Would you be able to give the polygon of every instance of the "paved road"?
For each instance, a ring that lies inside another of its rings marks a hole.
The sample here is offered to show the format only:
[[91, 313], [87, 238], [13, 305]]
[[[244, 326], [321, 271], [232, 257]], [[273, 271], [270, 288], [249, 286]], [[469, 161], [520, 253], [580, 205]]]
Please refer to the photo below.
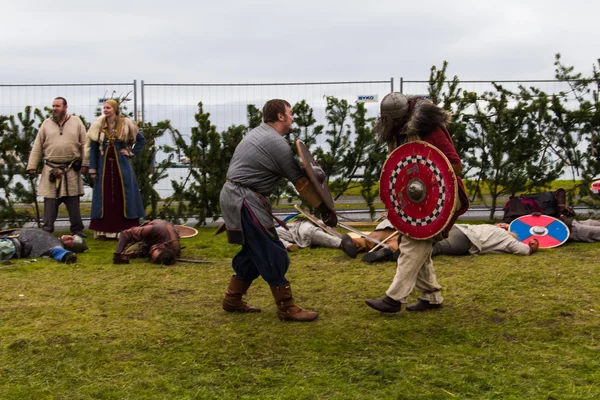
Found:
[[[338, 212], [338, 217], [340, 221], [345, 222], [351, 221], [358, 222], [366, 222], [371, 221], [368, 211], [364, 210], [344, 210]], [[461, 220], [488, 220], [490, 213], [490, 209], [483, 207], [473, 207], [460, 217]], [[577, 215], [586, 215], [590, 214], [600, 218], [600, 210], [594, 210], [586, 208], [575, 208]], [[58, 230], [69, 229], [69, 221], [67, 217], [62, 217], [57, 220], [55, 225]], [[283, 212], [275, 212], [276, 216], [281, 219], [293, 213], [292, 211], [287, 211]], [[217, 226], [223, 221], [219, 218], [217, 221], [207, 220], [207, 226]], [[197, 218], [187, 219], [186, 224], [192, 226], [197, 223]], [[500, 208], [495, 211], [495, 218], [502, 218], [502, 209]], [[89, 224], [89, 217], [84, 217], [84, 224], [87, 228]], [[28, 223], [26, 227], [35, 227], [36, 223]], [[385, 209], [376, 210], [383, 213]]]

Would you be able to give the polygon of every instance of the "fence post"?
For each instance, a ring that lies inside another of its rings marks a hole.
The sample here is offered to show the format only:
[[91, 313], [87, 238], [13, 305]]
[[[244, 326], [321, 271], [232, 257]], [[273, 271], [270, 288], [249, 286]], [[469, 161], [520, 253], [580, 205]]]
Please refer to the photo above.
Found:
[[133, 92], [134, 112], [134, 119], [137, 123], [138, 121], [137, 100], [137, 80], [134, 79], [133, 82]]
[[142, 127], [145, 122], [145, 109], [144, 111], [145, 106], [144, 87], [144, 80], [141, 80], [141, 109], [142, 123]]
[[390, 84], [391, 86], [390, 91], [393, 92], [394, 92], [394, 79], [392, 76], [390, 79]]
[[403, 77], [400, 77], [400, 93], [403, 93]]

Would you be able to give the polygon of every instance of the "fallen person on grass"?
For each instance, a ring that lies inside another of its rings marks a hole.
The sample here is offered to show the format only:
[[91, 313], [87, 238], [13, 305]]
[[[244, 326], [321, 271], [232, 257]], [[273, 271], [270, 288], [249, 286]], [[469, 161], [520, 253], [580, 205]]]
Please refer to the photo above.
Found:
[[356, 258], [356, 247], [351, 237], [346, 234], [341, 237], [332, 236], [313, 224], [311, 221], [298, 219], [287, 223], [288, 230], [280, 226], [276, 228], [277, 234], [279, 238], [286, 248], [288, 252], [294, 252], [306, 247], [317, 246], [329, 248], [335, 248], [340, 249], [352, 258]]
[[0, 234], [2, 251], [2, 262], [14, 258], [25, 258], [50, 257], [58, 261], [68, 264], [78, 261], [76, 253], [82, 252], [88, 249], [84, 240], [80, 236], [68, 235], [64, 235], [59, 238], [48, 232], [42, 229], [34, 228], [6, 230]]
[[[496, 225], [486, 224], [473, 225], [475, 224], [455, 224], [450, 231], [448, 237], [434, 244], [432, 252], [432, 256], [443, 255], [472, 255], [495, 254], [503, 253], [521, 255], [527, 256], [532, 254], [539, 249], [539, 244], [536, 239], [532, 239], [526, 244], [519, 241], [513, 233], [508, 232], [508, 224], [500, 223]], [[398, 252], [394, 253], [386, 249], [382, 249], [369, 254], [372, 256], [369, 260], [362, 259], [367, 262], [388, 261], [392, 261], [398, 258]]]
[[[181, 253], [180, 238], [174, 226], [169, 222], [162, 220], [153, 220], [142, 226], [135, 227], [125, 230], [120, 233], [119, 240], [116, 250], [113, 256], [113, 264], [128, 264], [130, 258], [136, 258], [140, 256], [150, 258], [155, 263], [165, 265], [171, 265], [175, 263], [177, 258]], [[135, 244], [139, 244], [135, 250], [127, 249]]]

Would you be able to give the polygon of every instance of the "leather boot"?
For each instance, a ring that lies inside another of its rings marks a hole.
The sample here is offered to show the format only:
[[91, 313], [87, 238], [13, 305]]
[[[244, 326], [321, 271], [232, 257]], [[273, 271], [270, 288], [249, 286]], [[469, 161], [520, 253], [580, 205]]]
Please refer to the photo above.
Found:
[[309, 310], [305, 310], [295, 304], [292, 295], [291, 288], [289, 284], [281, 286], [271, 286], [271, 290], [278, 309], [277, 314], [279, 319], [283, 321], [299, 321], [306, 322], [315, 320], [318, 316], [318, 313]]
[[225, 311], [232, 312], [250, 313], [255, 312], [260, 312], [262, 309], [252, 306], [248, 306], [246, 302], [242, 300], [242, 296], [245, 295], [251, 284], [232, 276], [232, 277], [222, 302], [222, 306]]
[[401, 307], [402, 303], [399, 301], [397, 301], [386, 295], [380, 299], [375, 300], [373, 299], [366, 300], [365, 303], [370, 307], [378, 311], [386, 313], [395, 313], [401, 311]]
[[410, 305], [405, 308], [409, 311], [421, 311], [436, 310], [442, 308], [442, 304], [433, 304], [426, 300], [420, 299], [418, 299], [417, 303], [410, 304]]
[[391, 258], [393, 254], [391, 250], [388, 248], [381, 248], [381, 249], [368, 253], [363, 256], [361, 260], [364, 262], [373, 263], [375, 262], [390, 261]]
[[356, 258], [357, 256], [357, 250], [355, 245], [351, 238], [348, 234], [344, 234], [342, 237], [341, 246], [342, 249], [346, 254], [352, 258]]

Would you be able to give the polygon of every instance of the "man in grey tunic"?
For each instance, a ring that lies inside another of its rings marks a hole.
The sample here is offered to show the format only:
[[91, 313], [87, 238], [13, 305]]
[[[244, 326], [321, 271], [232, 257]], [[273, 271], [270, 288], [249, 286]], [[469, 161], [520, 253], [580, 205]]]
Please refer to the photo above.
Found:
[[291, 148], [284, 136], [290, 132], [293, 120], [290, 104], [284, 100], [274, 99], [267, 102], [263, 109], [263, 123], [248, 133], [236, 148], [227, 173], [227, 181], [220, 192], [220, 204], [225, 225], [230, 243], [242, 244], [242, 248], [232, 260], [232, 265], [236, 274], [232, 277], [222, 303], [224, 310], [230, 312], [259, 312], [259, 308], [249, 306], [242, 300], [253, 280], [261, 276], [269, 284], [278, 309], [279, 320], [300, 321], [311, 321], [317, 319], [318, 313], [303, 309], [295, 304], [290, 285], [285, 276], [290, 263], [287, 252], [277, 235], [273, 222], [274, 218], [268, 198], [280, 179], [285, 178], [294, 184], [300, 195], [320, 211], [324, 222], [332, 227], [338, 223], [335, 211], [327, 209], [315, 194], [314, 188], [294, 158]]

